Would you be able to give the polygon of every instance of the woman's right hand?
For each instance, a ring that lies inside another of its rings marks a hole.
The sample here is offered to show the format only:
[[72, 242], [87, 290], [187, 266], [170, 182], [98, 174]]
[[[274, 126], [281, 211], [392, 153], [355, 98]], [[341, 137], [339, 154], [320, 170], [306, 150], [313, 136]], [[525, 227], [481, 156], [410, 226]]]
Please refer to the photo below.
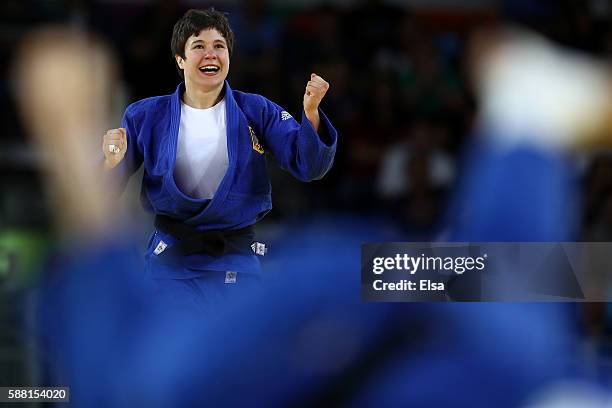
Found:
[[127, 137], [125, 128], [109, 129], [104, 136], [103, 143], [103, 149], [105, 157], [105, 165], [107, 169], [113, 168], [119, 164], [124, 157], [127, 150]]

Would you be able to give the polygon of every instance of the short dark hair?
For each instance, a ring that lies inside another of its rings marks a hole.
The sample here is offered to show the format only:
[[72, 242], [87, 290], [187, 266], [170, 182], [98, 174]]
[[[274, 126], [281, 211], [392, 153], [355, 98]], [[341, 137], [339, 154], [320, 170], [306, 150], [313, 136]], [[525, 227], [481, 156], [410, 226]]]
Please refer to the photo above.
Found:
[[[188, 39], [193, 35], [198, 35], [202, 30], [211, 29], [216, 29], [224, 38], [227, 44], [229, 55], [232, 55], [234, 39], [234, 34], [225, 13], [217, 11], [213, 6], [205, 10], [193, 9], [188, 10], [174, 25], [171, 43], [172, 56], [179, 55], [185, 59], [185, 45]], [[179, 68], [177, 62], [177, 68], [181, 77], [184, 78], [183, 71]]]

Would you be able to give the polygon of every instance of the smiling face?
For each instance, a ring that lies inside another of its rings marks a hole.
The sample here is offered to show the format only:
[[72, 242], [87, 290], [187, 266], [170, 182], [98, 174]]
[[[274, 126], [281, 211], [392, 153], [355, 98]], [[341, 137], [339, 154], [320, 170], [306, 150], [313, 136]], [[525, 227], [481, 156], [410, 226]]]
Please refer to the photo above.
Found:
[[175, 56], [179, 68], [183, 70], [185, 81], [186, 88], [194, 87], [202, 91], [212, 91], [217, 89], [220, 91], [228, 74], [230, 62], [228, 47], [226, 40], [216, 29], [206, 29], [201, 31], [198, 35], [192, 35], [186, 41], [184, 50], [185, 58], [178, 55]]

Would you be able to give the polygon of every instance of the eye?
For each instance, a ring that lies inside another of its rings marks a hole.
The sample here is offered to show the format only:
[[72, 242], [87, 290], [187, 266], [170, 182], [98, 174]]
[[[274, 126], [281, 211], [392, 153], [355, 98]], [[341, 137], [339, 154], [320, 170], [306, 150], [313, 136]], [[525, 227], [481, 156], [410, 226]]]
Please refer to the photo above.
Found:
[[201, 49], [204, 47], [200, 44], [196, 45], [195, 44], [194, 49]]
[[221, 49], [225, 48], [226, 47], [222, 44], [218, 44], [214, 47]]

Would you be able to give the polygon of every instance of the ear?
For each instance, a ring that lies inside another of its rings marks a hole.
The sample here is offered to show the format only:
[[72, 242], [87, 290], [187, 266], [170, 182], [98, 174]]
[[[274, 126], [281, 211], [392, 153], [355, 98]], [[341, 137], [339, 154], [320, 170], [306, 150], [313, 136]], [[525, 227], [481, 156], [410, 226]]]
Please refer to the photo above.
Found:
[[175, 55], [175, 58], [178, 65], [180, 69], [184, 69], [183, 65], [184, 61], [184, 59], [179, 55]]

